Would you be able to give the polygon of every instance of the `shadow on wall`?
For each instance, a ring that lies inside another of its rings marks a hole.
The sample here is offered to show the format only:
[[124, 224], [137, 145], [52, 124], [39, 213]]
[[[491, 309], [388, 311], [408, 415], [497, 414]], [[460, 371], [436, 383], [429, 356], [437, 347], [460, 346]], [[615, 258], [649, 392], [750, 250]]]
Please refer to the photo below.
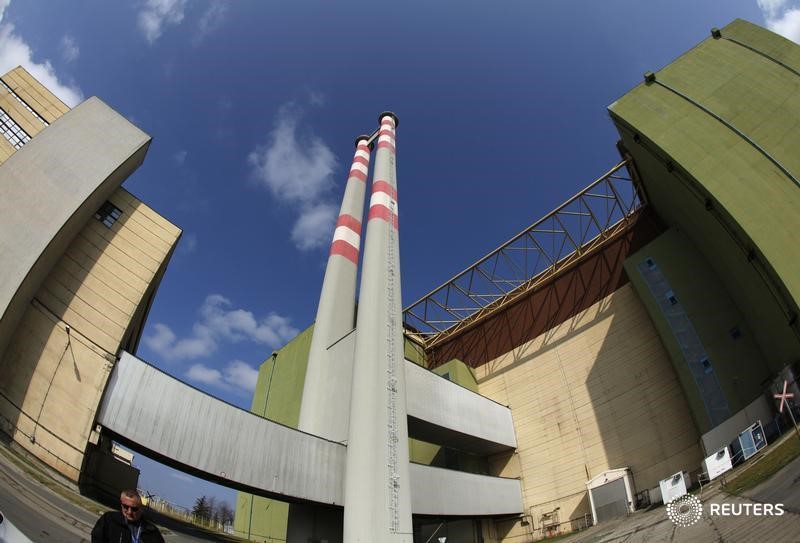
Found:
[[[94, 275], [95, 291], [102, 285], [115, 289], [113, 282], [125, 280], [97, 262], [115, 243], [115, 238], [132, 214], [126, 205], [125, 211], [110, 229], [93, 218], [79, 233], [42, 283], [21, 320], [0, 363], [0, 372], [4, 377], [0, 383], [0, 428], [39, 458], [65, 475], [76, 480], [97, 405], [87, 405], [99, 401], [105, 382], [98, 382], [98, 372], [105, 371], [108, 363], [104, 350], [115, 352], [130, 332], [130, 315], [125, 315], [128, 321], [116, 325], [121, 331], [116, 334], [105, 334], [105, 324], [113, 322], [112, 317], [83, 299], [90, 290], [86, 280]], [[64, 395], [82, 398], [83, 407], [72, 401], [68, 408], [91, 411], [92, 419], [80, 420], [65, 410]], [[125, 269], [125, 255], [117, 249], [117, 265]], [[112, 199], [121, 201], [117, 207], [128, 201], [117, 191]], [[73, 420], [76, 424], [64, 431], [65, 421]], [[102, 292], [91, 292], [98, 299], [106, 299]], [[141, 299], [129, 300], [135, 309]], [[144, 288], [139, 288], [139, 295], [144, 294]]]
[[[600, 252], [589, 255], [536, 292], [435, 350], [435, 363], [458, 356], [474, 367], [481, 367], [482, 382], [502, 380], [507, 402], [512, 406], [518, 441], [517, 451], [529, 518], [529, 525], [498, 523], [498, 531], [507, 530], [506, 538], [523, 537], [532, 525], [540, 536], [586, 525], [591, 513], [585, 483], [595, 475], [613, 467], [623, 467], [633, 463], [633, 468], [661, 462], [657, 450], [642, 441], [653, 438], [650, 429], [632, 426], [651, 422], [635, 421], [627, 428], [625, 418], [639, 408], [636, 399], [641, 392], [635, 388], [646, 383], [650, 353], [644, 353], [636, 327], [643, 322], [648, 328], [647, 342], [662, 356], [662, 369], [673, 371], [659, 341], [624, 272], [623, 264], [626, 258], [662, 231], [660, 224], [645, 213], [638, 216], [636, 226], [607, 243]], [[509, 460], [497, 458], [491, 464], [492, 473], [506, 469]], [[657, 372], [651, 379], [668, 379]], [[645, 376], [629, 376], [641, 371]]]
[[554, 537], [564, 533], [585, 529], [593, 524], [588, 493], [584, 493], [575, 505], [566, 508], [562, 507], [565, 502], [561, 501], [562, 506], [558, 506], [557, 502], [529, 507], [529, 517], [531, 524], [530, 528], [536, 538]]
[[[505, 378], [508, 395], [517, 429], [518, 447], [527, 511], [539, 537], [588, 526], [591, 513], [586, 484], [592, 478], [610, 469], [629, 467], [639, 490], [656, 486], [659, 480], [677, 471], [698, 466], [701, 459], [698, 438], [684, 396], [667, 355], [633, 288], [627, 284], [573, 320], [564, 323], [547, 336], [559, 338], [514, 363], [517, 370], [505, 368], [491, 377], [511, 371]], [[620, 509], [626, 510], [633, 494]], [[531, 381], [526, 385], [519, 383], [523, 378]]]
[[[588, 475], [593, 477], [609, 469], [630, 468], [633, 477], [634, 493], [658, 486], [659, 481], [681, 470], [692, 471], [698, 467], [702, 459], [698, 433], [683, 390], [668, 355], [643, 305], [631, 286], [613, 296], [606, 310], [611, 315], [609, 327], [602, 335], [593, 334], [585, 338], [596, 342], [586, 345], [590, 351], [597, 350], [582, 387], [576, 385], [566, 392], [575, 396], [576, 420], [581, 421], [576, 431], [582, 434]], [[564, 370], [569, 375], [572, 371], [566, 360]], [[589, 396], [582, 402], [581, 395]]]

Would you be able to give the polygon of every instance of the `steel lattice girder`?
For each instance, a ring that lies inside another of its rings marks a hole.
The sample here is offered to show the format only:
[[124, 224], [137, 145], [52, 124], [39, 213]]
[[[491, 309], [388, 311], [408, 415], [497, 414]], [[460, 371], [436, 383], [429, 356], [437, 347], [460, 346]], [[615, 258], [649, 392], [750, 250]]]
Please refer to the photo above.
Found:
[[404, 310], [405, 332], [429, 348], [504, 307], [587, 253], [595, 250], [607, 240], [628, 227], [632, 216], [645, 204], [632, 172], [631, 159], [625, 159], [563, 204], [442, 285], [416, 301]]

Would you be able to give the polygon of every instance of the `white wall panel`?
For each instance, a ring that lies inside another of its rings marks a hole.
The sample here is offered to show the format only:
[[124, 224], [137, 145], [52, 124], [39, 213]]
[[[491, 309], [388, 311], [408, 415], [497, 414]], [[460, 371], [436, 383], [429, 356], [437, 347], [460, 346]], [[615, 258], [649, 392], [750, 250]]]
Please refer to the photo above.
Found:
[[469, 390], [407, 360], [405, 365], [407, 386], [407, 412], [409, 416], [447, 430], [475, 438], [474, 440], [460, 440], [465, 443], [471, 441], [471, 445], [481, 448], [481, 441], [499, 445], [484, 452], [490, 453], [502, 449], [516, 449], [516, 438], [510, 409], [496, 402]]
[[522, 497], [520, 481], [516, 479], [500, 478], [455, 471], [412, 463], [410, 467], [412, 510], [415, 514], [454, 516], [482, 516], [516, 514], [523, 513]]
[[124, 352], [111, 377], [98, 417], [98, 423], [115, 433], [157, 453], [196, 470], [237, 483], [291, 498], [329, 504], [342, 505], [342, 479], [346, 450], [343, 445], [325, 440], [273, 422], [226, 403], [191, 387]]

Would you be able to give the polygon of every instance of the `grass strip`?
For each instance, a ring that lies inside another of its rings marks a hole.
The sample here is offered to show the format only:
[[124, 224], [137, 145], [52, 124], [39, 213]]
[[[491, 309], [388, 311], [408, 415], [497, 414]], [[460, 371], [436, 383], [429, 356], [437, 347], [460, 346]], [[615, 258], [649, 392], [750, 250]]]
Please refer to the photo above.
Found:
[[800, 455], [800, 438], [794, 433], [768, 453], [746, 468], [734, 479], [723, 488], [726, 492], [738, 495], [756, 486], [769, 478]]

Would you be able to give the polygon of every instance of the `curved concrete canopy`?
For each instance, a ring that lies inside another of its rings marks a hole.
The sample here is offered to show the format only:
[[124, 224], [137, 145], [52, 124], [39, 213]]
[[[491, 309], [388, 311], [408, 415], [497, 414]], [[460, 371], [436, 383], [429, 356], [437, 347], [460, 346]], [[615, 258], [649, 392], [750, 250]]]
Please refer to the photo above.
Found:
[[[122, 441], [177, 468], [230, 487], [291, 502], [306, 502], [342, 506], [346, 446], [278, 424], [203, 393], [129, 354], [124, 351], [112, 374], [96, 421]], [[412, 513], [431, 515], [485, 516], [522, 513], [521, 487], [518, 480], [492, 477], [411, 464]]]
[[223, 482], [229, 486], [256, 490], [260, 494], [291, 500], [342, 505], [342, 476], [346, 450], [344, 445], [319, 438], [265, 419], [206, 394], [124, 352], [112, 374], [96, 421], [115, 434], [201, 476]]

